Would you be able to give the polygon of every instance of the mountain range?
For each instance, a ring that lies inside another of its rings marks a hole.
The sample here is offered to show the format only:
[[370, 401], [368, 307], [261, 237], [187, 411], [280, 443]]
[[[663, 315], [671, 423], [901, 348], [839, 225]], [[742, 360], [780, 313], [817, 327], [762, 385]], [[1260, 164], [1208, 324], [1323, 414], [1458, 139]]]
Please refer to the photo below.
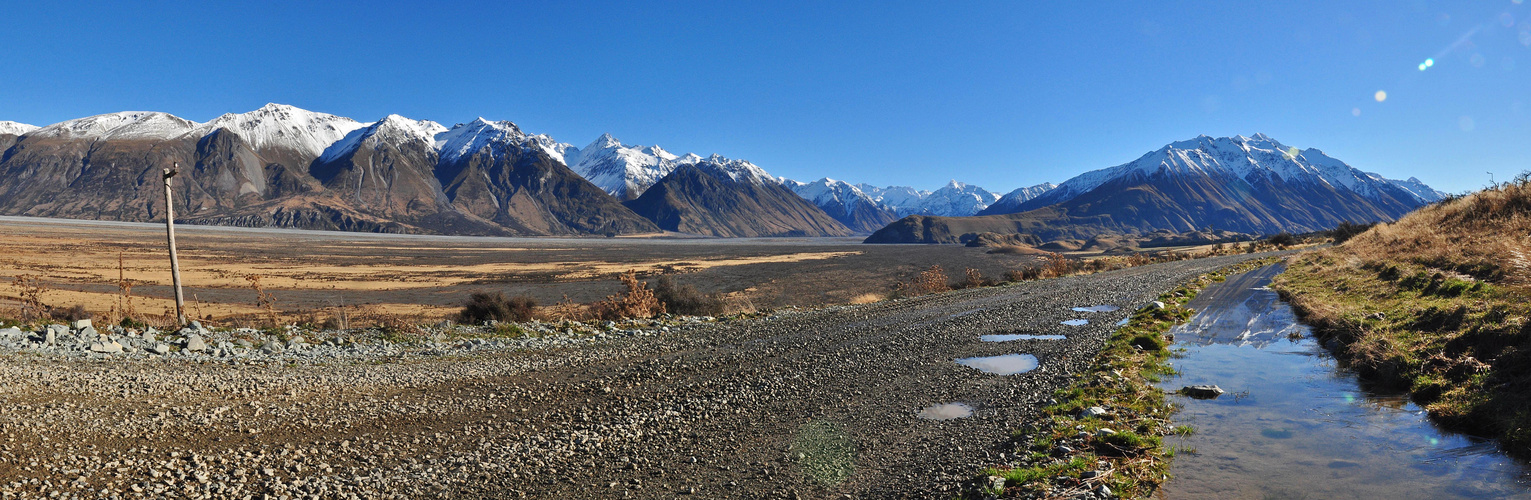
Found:
[[203, 224], [418, 233], [489, 235], [622, 235], [669, 231], [715, 237], [873, 235], [867, 241], [954, 242], [973, 232], [1029, 232], [1041, 236], [1101, 231], [1124, 233], [1215, 228], [1251, 232], [1290, 231], [1329, 227], [1340, 221], [1388, 220], [1442, 195], [1415, 179], [1396, 181], [1356, 170], [1313, 149], [1298, 152], [1264, 136], [1179, 141], [1122, 166], [1085, 173], [1058, 185], [1045, 183], [1000, 194], [954, 180], [934, 191], [823, 179], [809, 183], [774, 177], [752, 162], [715, 155], [674, 154], [658, 146], [628, 145], [606, 133], [583, 148], [522, 131], [511, 122], [480, 119], [450, 127], [391, 114], [371, 123], [272, 103], [249, 113], [229, 113], [202, 124], [159, 112], [114, 112], [41, 127], [0, 121], [0, 214], [145, 222], [160, 216], [159, 169], [179, 161], [184, 171], [175, 184], [178, 220]]
[[1044, 240], [1063, 238], [1087, 239], [1100, 234], [1142, 234], [1158, 230], [1189, 232], [1209, 228], [1255, 234], [1317, 231], [1334, 227], [1341, 222], [1392, 221], [1414, 209], [1446, 196], [1415, 179], [1391, 180], [1377, 174], [1360, 171], [1315, 149], [1297, 150], [1259, 133], [1252, 137], [1213, 138], [1204, 136], [1167, 145], [1124, 165], [1083, 173], [1026, 201], [1007, 206], [997, 203], [976, 217], [909, 216], [870, 235], [868, 242], [956, 243], [984, 233], [1033, 235]]

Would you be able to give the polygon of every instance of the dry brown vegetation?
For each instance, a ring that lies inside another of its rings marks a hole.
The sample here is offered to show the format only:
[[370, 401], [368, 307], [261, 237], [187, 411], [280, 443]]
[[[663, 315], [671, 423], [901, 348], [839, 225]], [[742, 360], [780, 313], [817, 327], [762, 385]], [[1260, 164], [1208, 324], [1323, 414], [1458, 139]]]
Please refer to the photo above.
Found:
[[599, 318], [605, 320], [615, 320], [631, 318], [649, 318], [660, 315], [665, 314], [665, 304], [658, 299], [653, 290], [649, 289], [646, 284], [638, 280], [636, 271], [629, 271], [621, 276], [621, 281], [626, 288], [624, 292], [608, 296], [606, 300], [598, 302], [593, 305], [595, 315]]
[[1335, 340], [1336, 354], [1372, 382], [1405, 389], [1439, 421], [1464, 431], [1503, 437], [1510, 450], [1523, 455], [1531, 454], [1531, 318], [1527, 301], [1530, 281], [1525, 258], [1531, 242], [1531, 179], [1523, 177], [1484, 191], [1425, 207], [1392, 224], [1380, 224], [1336, 247], [1304, 253], [1290, 260], [1288, 270], [1274, 283], [1321, 336]]

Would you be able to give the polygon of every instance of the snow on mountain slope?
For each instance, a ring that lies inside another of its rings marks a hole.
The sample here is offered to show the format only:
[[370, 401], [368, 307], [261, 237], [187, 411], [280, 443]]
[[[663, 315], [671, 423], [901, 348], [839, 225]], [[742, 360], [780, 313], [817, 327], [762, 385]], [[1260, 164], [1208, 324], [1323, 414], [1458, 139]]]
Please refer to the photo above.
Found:
[[318, 157], [330, 146], [344, 138], [351, 132], [369, 125], [348, 118], [305, 110], [289, 105], [270, 103], [254, 111], [237, 114], [231, 113], [223, 115], [197, 128], [195, 132], [199, 138], [219, 128], [226, 128], [238, 135], [257, 152], [270, 148], [281, 148], [295, 151], [311, 157]]
[[434, 142], [443, 162], [455, 161], [463, 157], [494, 143], [507, 144], [519, 144], [527, 137], [514, 123], [507, 121], [488, 121], [482, 117], [465, 124], [457, 124], [449, 130], [436, 135]]
[[1415, 177], [1411, 177], [1406, 180], [1387, 180], [1387, 181], [1417, 197], [1422, 201], [1426, 203], [1433, 203], [1441, 200], [1448, 196], [1448, 194], [1434, 189], [1424, 183]]
[[166, 113], [128, 111], [98, 115], [66, 121], [40, 128], [30, 133], [35, 136], [75, 139], [133, 139], [166, 140], [181, 136], [193, 130], [198, 124]]
[[877, 202], [856, 187], [846, 182], [825, 178], [815, 181], [806, 183], [783, 178], [778, 181], [803, 198], [826, 210], [830, 215], [838, 218], [850, 215], [855, 209], [855, 201], [859, 199], [876, 206]]
[[1386, 179], [1379, 175], [1358, 170], [1315, 149], [1300, 150], [1282, 144], [1260, 133], [1250, 137], [1241, 136], [1214, 138], [1203, 135], [1189, 140], [1175, 142], [1144, 155], [1135, 161], [1114, 167], [1086, 172], [1064, 182], [1054, 189], [1023, 204], [1019, 210], [1029, 210], [1063, 202], [1088, 192], [1107, 182], [1135, 175], [1147, 177], [1162, 174], [1203, 175], [1241, 179], [1252, 182], [1264, 175], [1290, 183], [1316, 183], [1351, 192], [1373, 200], [1386, 196], [1395, 189], [1402, 189], [1425, 201], [1434, 190], [1414, 188]]
[[972, 216], [1000, 199], [999, 195], [977, 186], [951, 180], [947, 185], [931, 193], [923, 199], [919, 205], [919, 214], [926, 215], [949, 216]]
[[605, 191], [620, 199], [634, 199], [681, 164], [693, 164], [702, 161], [700, 157], [690, 153], [683, 159], [656, 146], [625, 145], [609, 134], [604, 134], [580, 151], [578, 163], [569, 165], [573, 170]]
[[756, 184], [775, 184], [779, 181], [761, 168], [745, 160], [739, 159], [730, 159], [714, 153], [696, 164], [705, 171], [710, 171], [729, 178], [736, 182], [750, 182]]
[[379, 121], [350, 133], [324, 150], [318, 161], [322, 163], [333, 161], [353, 152], [363, 145], [373, 145], [383, 141], [397, 145], [412, 140], [420, 140], [434, 147], [435, 137], [439, 134], [447, 132], [447, 128], [433, 121], [409, 119], [396, 114], [392, 114]]
[[1018, 188], [1000, 197], [1001, 198], [977, 214], [983, 215], [1013, 213], [1021, 204], [1036, 198], [1057, 187], [1053, 183], [1049, 182], [1027, 187]]
[[36, 126], [12, 121], [0, 121], [0, 134], [16, 135], [19, 136], [41, 128]]
[[744, 160], [731, 159], [715, 154], [706, 158], [690, 153], [679, 157], [659, 147], [624, 144], [609, 134], [604, 134], [580, 151], [578, 162], [570, 167], [578, 173], [608, 193], [625, 200], [635, 199], [650, 187], [682, 165], [697, 165], [704, 170], [732, 180], [760, 183], [776, 183], [780, 182], [758, 166]]
[[908, 215], [919, 211], [921, 203], [925, 197], [931, 195], [930, 191], [917, 190], [911, 187], [900, 186], [879, 187], [864, 183], [854, 185], [879, 205], [895, 211], [899, 216]]

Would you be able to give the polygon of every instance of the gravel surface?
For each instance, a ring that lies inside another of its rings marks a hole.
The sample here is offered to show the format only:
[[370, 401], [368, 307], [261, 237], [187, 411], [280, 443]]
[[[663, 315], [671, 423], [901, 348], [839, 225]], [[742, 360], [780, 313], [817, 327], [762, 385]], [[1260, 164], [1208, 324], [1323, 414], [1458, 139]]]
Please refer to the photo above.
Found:
[[[632, 329], [609, 327], [600, 335], [571, 334], [526, 341], [451, 340], [400, 347], [358, 347], [343, 340], [275, 352], [232, 345], [234, 337], [209, 331], [205, 344], [221, 352], [150, 354], [155, 344], [122, 335], [81, 339], [74, 330], [54, 337], [134, 347], [134, 352], [78, 354], [67, 348], [39, 346], [36, 334], [17, 332], [0, 358], [0, 497], [376, 498], [380, 497], [531, 498], [938, 498], [954, 496], [981, 467], [999, 462], [1010, 431], [1034, 416], [1051, 393], [1086, 368], [1116, 323], [1157, 295], [1193, 277], [1253, 256], [1232, 256], [1160, 264], [1091, 275], [956, 292], [864, 306], [781, 313], [767, 318]], [[1033, 353], [1041, 366], [1018, 375], [991, 375], [954, 363], [958, 357]], [[942, 403], [963, 403], [973, 409], [970, 417], [941, 420], [919, 418], [920, 410]], [[1067, 339], [981, 342], [978, 336], [999, 333], [1063, 334]], [[1074, 312], [1071, 307], [1120, 305], [1114, 312]], [[1089, 319], [1085, 326], [1062, 325], [1072, 319]]]

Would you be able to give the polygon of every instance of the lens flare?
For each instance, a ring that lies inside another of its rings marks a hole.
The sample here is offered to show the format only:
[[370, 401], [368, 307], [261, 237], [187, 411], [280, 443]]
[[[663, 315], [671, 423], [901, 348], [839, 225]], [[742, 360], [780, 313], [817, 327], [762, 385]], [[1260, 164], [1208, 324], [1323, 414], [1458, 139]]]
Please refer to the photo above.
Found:
[[1434, 62], [1432, 58], [1427, 58], [1424, 63], [1427, 68], [1429, 67], [1433, 67]]
[[1362, 116], [1361, 115], [1361, 109], [1357, 107], [1351, 110], [1351, 114], [1356, 117]]
[[1388, 97], [1386, 92], [1382, 90], [1378, 90], [1374, 95], [1374, 99], [1378, 102], [1384, 102]]

